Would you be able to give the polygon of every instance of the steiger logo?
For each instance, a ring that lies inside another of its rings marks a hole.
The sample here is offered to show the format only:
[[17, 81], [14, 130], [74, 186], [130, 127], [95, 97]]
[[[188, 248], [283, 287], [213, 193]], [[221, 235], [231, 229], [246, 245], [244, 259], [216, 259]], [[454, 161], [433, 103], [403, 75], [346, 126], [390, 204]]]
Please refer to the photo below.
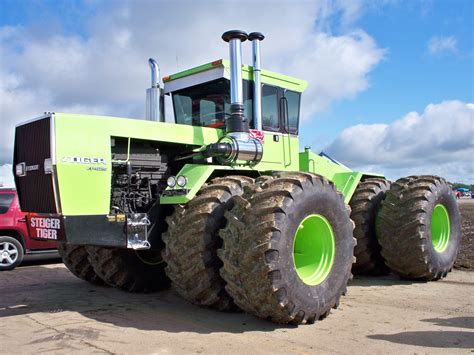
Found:
[[64, 156], [61, 161], [64, 163], [86, 164], [106, 165], [107, 164], [105, 158], [87, 157], [68, 156]]

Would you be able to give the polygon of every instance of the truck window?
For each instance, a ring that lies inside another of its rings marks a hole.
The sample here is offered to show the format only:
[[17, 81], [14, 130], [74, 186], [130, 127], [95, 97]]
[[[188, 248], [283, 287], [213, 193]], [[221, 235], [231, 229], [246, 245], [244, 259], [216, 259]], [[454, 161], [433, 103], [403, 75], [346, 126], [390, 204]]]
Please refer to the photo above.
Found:
[[[230, 114], [230, 83], [228, 79], [223, 78], [186, 88], [182, 89], [172, 93], [176, 123], [197, 126], [201, 126], [217, 128], [224, 128], [225, 120]], [[250, 123], [252, 120], [252, 102], [251, 95], [252, 93], [251, 82], [244, 80], [243, 86], [244, 106], [244, 114]]]
[[267, 85], [262, 85], [262, 125], [264, 130], [278, 131], [280, 126], [279, 123], [278, 97], [278, 88]]
[[0, 194], [0, 214], [4, 214], [7, 213], [13, 200], [14, 196], [14, 194]]
[[298, 134], [299, 115], [300, 109], [300, 98], [301, 94], [299, 93], [288, 90], [286, 90], [284, 94], [288, 104], [289, 127], [290, 132], [288, 133], [294, 134]]

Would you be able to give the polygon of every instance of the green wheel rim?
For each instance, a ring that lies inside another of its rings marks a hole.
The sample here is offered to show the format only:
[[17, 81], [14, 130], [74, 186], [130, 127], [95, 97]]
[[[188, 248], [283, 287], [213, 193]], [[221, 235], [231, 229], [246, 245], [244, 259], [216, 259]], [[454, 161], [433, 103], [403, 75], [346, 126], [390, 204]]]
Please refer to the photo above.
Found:
[[433, 246], [436, 252], [441, 253], [445, 251], [448, 245], [450, 237], [450, 221], [448, 212], [446, 208], [441, 204], [437, 204], [433, 211], [431, 225], [431, 237]]
[[300, 224], [295, 234], [293, 249], [293, 257], [295, 269], [299, 277], [305, 284], [313, 286], [321, 284], [328, 276], [333, 266], [335, 251], [335, 240], [332, 228], [326, 218], [318, 214], [314, 214], [306, 217]]

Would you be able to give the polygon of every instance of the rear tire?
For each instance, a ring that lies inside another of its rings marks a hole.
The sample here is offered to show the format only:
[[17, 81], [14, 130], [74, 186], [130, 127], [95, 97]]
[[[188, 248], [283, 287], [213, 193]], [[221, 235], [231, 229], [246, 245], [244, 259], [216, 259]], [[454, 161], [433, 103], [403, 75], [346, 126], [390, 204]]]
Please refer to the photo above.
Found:
[[[226, 214], [228, 225], [220, 232], [225, 244], [218, 254], [224, 264], [220, 274], [227, 283], [226, 290], [241, 309], [255, 316], [278, 323], [312, 323], [316, 320], [325, 318], [332, 308], [338, 307], [340, 296], [346, 293], [347, 282], [351, 277], [351, 270], [355, 240], [352, 236], [353, 223], [350, 219], [350, 208], [344, 203], [343, 196], [337, 192], [334, 185], [323, 177], [307, 173], [281, 173], [274, 179], [263, 183], [260, 189], [253, 191], [249, 188], [243, 197], [234, 198], [235, 207]], [[312, 250], [299, 249], [300, 243], [308, 249], [315, 245]], [[322, 256], [317, 260], [313, 260], [313, 253]], [[314, 217], [315, 225], [307, 225], [306, 221], [312, 221]], [[310, 233], [304, 233], [306, 227]]]
[[375, 227], [376, 216], [382, 201], [385, 197], [386, 192], [390, 187], [390, 183], [386, 180], [382, 178], [369, 178], [359, 183], [355, 192], [350, 202], [351, 212], [351, 219], [355, 222], [354, 236], [357, 240], [357, 244], [354, 250], [356, 261], [352, 267], [352, 273], [359, 275], [382, 275], [386, 274], [391, 270], [386, 266], [380, 251], [381, 249], [376, 236]]
[[88, 253], [85, 246], [81, 245], [65, 244], [60, 244], [58, 247], [58, 251], [61, 257], [64, 264], [69, 270], [73, 274], [78, 278], [96, 285], [104, 285], [103, 280], [98, 276], [90, 262], [88, 258]]
[[176, 206], [174, 214], [167, 218], [168, 230], [163, 236], [166, 247], [163, 253], [163, 257], [167, 264], [166, 273], [172, 281], [173, 288], [185, 299], [194, 304], [219, 310], [232, 310], [236, 308], [231, 298], [224, 289], [225, 284], [219, 273], [222, 263], [217, 256], [217, 249], [221, 247], [222, 241], [218, 234], [220, 229], [224, 227], [226, 222], [224, 213], [233, 206], [231, 197], [243, 194], [243, 187], [253, 183], [253, 179], [245, 176], [230, 176], [222, 178], [215, 178], [207, 185], [202, 188], [194, 199], [184, 206]]
[[164, 271], [165, 264], [161, 257], [161, 251], [157, 250], [143, 251], [137, 251], [129, 249], [109, 248], [103, 247], [87, 246], [87, 251], [89, 255], [89, 259], [99, 277], [105, 281], [108, 285], [130, 292], [151, 292], [169, 288], [170, 282]]
[[23, 247], [19, 241], [12, 237], [8, 236], [0, 236], [0, 271], [12, 270], [21, 264], [24, 256], [24, 252]]
[[377, 233], [382, 250], [381, 251], [386, 263], [392, 270], [403, 278], [421, 280], [436, 280], [446, 276], [453, 266], [459, 249], [461, 234], [460, 214], [457, 202], [448, 183], [442, 178], [435, 176], [412, 176], [395, 181], [388, 192], [377, 218]]

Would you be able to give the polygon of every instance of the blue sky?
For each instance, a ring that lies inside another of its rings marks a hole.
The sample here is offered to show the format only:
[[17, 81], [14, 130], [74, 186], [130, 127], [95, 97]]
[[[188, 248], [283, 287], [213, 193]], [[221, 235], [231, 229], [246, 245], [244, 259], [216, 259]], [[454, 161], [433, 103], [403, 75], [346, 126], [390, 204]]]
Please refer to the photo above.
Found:
[[[391, 178], [414, 173], [434, 173], [465, 181], [474, 181], [473, 103], [474, 97], [473, 1], [333, 0], [281, 2], [255, 1], [246, 8], [245, 3], [230, 0], [222, 2], [162, 1], [49, 1], [0, 0], [0, 88], [4, 90], [1, 124], [10, 127], [34, 114], [46, 110], [138, 117], [143, 114], [143, 92], [148, 83], [146, 58], [157, 54], [165, 74], [175, 71], [179, 57], [180, 70], [227, 54], [219, 34], [225, 29], [239, 27], [249, 31], [260, 30], [267, 35], [262, 47], [264, 67], [308, 79], [310, 86], [304, 98], [305, 119], [301, 131], [302, 144], [327, 151], [345, 163], [359, 169], [385, 171]], [[0, 153], [0, 162], [8, 162], [11, 151], [12, 133], [1, 133], [5, 145]], [[404, 131], [404, 150], [394, 144], [401, 139], [399, 124], [408, 125], [418, 130]], [[463, 136], [447, 132], [454, 122], [462, 126]], [[429, 126], [426, 142], [422, 144], [415, 138]], [[191, 37], [196, 32], [204, 39], [197, 44]], [[376, 151], [386, 158], [365, 154], [365, 150]], [[350, 142], [361, 140], [361, 131], [366, 142], [355, 146]], [[390, 152], [370, 145], [381, 144]], [[112, 80], [118, 71], [122, 80]], [[72, 69], [60, 63], [71, 62]], [[108, 63], [111, 56], [120, 60]], [[384, 135], [382, 143], [376, 135]]]
[[[310, 127], [319, 131], [331, 140], [335, 134], [350, 124], [359, 123], [369, 123], [390, 122], [405, 115], [408, 111], [422, 111], [430, 103], [454, 99], [470, 102], [474, 100], [474, 84], [473, 21], [474, 1], [455, 0], [453, 1], [404, 1], [390, 4], [383, 8], [368, 9], [365, 15], [359, 19], [358, 25], [370, 34], [377, 42], [380, 47], [387, 49], [386, 56], [369, 75], [370, 89], [358, 94], [355, 98], [334, 103], [330, 109], [320, 115], [327, 123], [320, 126], [316, 120]], [[433, 36], [454, 37], [457, 41], [457, 51], [445, 51], [435, 54], [429, 54], [428, 43]]]

